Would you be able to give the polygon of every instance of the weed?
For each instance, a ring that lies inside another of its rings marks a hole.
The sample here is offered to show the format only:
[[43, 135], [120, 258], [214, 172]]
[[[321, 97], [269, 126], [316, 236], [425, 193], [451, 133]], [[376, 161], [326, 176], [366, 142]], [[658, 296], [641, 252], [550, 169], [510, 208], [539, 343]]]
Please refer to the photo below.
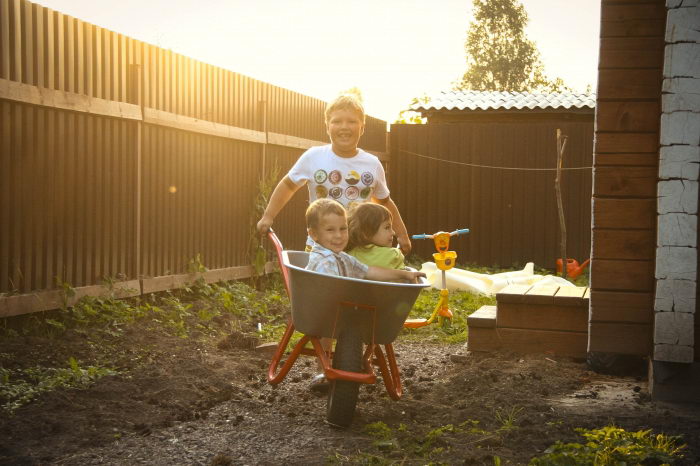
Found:
[[585, 438], [585, 443], [566, 443], [558, 442], [546, 449], [544, 455], [531, 459], [529, 464], [538, 466], [561, 465], [595, 465], [632, 464], [672, 464], [675, 459], [682, 458], [681, 452], [686, 445], [679, 445], [680, 438], [667, 436], [663, 434], [653, 435], [650, 430], [631, 432], [613, 425], [609, 425], [600, 429], [589, 430], [581, 428], [575, 429]]
[[515, 424], [517, 419], [517, 415], [524, 409], [522, 408], [512, 407], [509, 411], [505, 411], [500, 409], [500, 408], [496, 410], [495, 417], [500, 425], [498, 429], [499, 432], [508, 432], [518, 428]]
[[103, 367], [89, 366], [82, 368], [77, 360], [72, 357], [68, 360], [69, 368], [49, 368], [38, 366], [23, 369], [11, 370], [0, 367], [0, 407], [4, 412], [11, 414], [17, 409], [31, 402], [41, 394], [58, 389], [86, 388], [102, 377], [118, 373], [112, 369]]

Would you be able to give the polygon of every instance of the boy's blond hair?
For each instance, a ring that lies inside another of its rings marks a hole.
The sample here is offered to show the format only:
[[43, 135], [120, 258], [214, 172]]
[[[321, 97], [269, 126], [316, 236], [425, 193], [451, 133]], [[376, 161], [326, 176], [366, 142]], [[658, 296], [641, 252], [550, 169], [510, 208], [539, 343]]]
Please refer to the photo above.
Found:
[[322, 218], [326, 215], [330, 214], [334, 214], [346, 217], [346, 212], [343, 206], [338, 202], [334, 200], [326, 198], [322, 198], [316, 200], [310, 204], [306, 211], [305, 215], [307, 228], [310, 229], [317, 230]]
[[359, 96], [351, 93], [342, 93], [332, 101], [327, 104], [325, 111], [325, 120], [326, 124], [329, 122], [331, 113], [338, 110], [350, 110], [358, 113], [363, 124], [365, 123], [365, 112]]
[[349, 239], [347, 248], [348, 250], [361, 246], [366, 246], [372, 243], [371, 239], [376, 234], [383, 222], [387, 220], [392, 221], [392, 213], [384, 206], [379, 204], [368, 202], [354, 206], [350, 211], [348, 217]]

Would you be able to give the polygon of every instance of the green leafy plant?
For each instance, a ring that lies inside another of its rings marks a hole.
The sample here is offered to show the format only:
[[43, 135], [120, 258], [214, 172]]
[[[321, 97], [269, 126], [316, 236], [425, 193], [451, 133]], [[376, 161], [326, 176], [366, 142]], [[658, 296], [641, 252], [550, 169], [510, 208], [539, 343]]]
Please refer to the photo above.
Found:
[[0, 367], [0, 406], [4, 412], [11, 413], [34, 400], [43, 393], [59, 389], [75, 389], [86, 388], [102, 377], [110, 375], [117, 375], [116, 371], [110, 368], [94, 366], [81, 367], [79, 363], [75, 358], [71, 357], [68, 361], [69, 367], [57, 368], [48, 368], [39, 366], [23, 369], [11, 370]]
[[590, 430], [581, 428], [575, 429], [585, 438], [585, 443], [566, 443], [558, 442], [546, 449], [544, 455], [531, 459], [529, 464], [534, 466], [575, 465], [590, 465], [601, 466], [605, 465], [670, 464], [676, 459], [682, 458], [681, 452], [686, 445], [679, 445], [680, 438], [667, 436], [663, 434], [652, 434], [651, 430], [629, 432], [622, 428], [612, 425], [597, 429]]
[[262, 216], [268, 204], [271, 195], [279, 177], [279, 167], [275, 160], [272, 165], [261, 178], [258, 184], [258, 191], [253, 201], [253, 205], [251, 211], [250, 226], [249, 257], [254, 273], [253, 279], [256, 284], [258, 280], [263, 274], [267, 256], [261, 237], [257, 231], [257, 222]]

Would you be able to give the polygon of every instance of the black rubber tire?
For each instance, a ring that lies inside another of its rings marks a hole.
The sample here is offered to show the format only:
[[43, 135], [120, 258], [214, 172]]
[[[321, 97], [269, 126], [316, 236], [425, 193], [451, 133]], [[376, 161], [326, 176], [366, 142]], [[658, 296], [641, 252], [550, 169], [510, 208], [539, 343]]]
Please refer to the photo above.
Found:
[[[327, 403], [327, 422], [334, 427], [347, 428], [352, 422], [359, 394], [359, 383], [342, 380], [330, 381]], [[348, 327], [340, 333], [337, 339], [333, 361], [333, 368], [355, 372], [362, 372], [363, 343], [357, 330]]]

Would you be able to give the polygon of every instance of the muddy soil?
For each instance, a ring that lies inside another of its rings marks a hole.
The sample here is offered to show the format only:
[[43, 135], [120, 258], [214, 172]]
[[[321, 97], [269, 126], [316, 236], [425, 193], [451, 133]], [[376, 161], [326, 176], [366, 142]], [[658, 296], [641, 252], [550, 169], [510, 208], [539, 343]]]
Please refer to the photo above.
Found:
[[525, 464], [557, 440], [579, 441], [575, 427], [598, 428], [612, 423], [630, 430], [651, 429], [655, 432], [681, 436], [687, 446], [682, 465], [700, 464], [700, 407], [650, 402], [644, 374], [627, 378], [602, 376], [588, 370], [584, 362], [547, 355], [486, 354], [466, 353], [464, 346], [428, 343], [400, 337], [395, 345], [404, 383], [404, 397], [392, 402], [381, 385], [363, 386], [354, 421], [349, 429], [338, 430], [324, 423], [326, 400], [308, 389], [308, 382], [316, 371], [312, 359], [299, 360], [284, 382], [275, 388], [265, 381], [270, 355], [254, 350], [257, 340], [235, 332], [222, 339], [180, 338], [161, 334], [146, 326], [135, 325], [121, 335], [97, 341], [73, 332], [58, 338], [16, 337], [0, 340], [0, 351], [5, 367], [25, 367], [74, 357], [87, 362], [96, 354], [109, 354], [122, 375], [104, 377], [88, 389], [52, 391], [0, 420], [0, 463], [19, 465], [51, 464], [70, 465], [178, 465], [371, 463], [376, 464], [493, 464], [497, 456], [503, 464]]

